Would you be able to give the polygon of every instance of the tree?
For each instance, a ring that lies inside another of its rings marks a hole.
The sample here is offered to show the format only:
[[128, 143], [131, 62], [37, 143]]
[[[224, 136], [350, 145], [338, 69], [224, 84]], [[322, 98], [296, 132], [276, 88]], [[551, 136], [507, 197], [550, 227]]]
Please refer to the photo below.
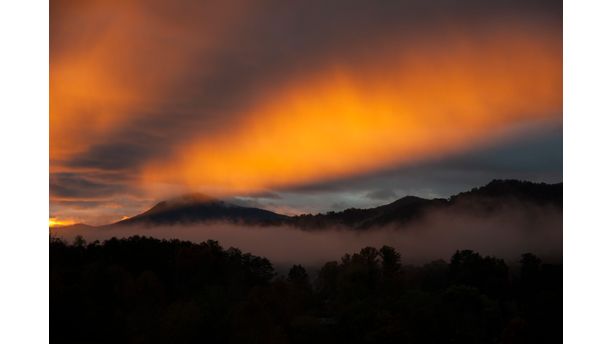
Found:
[[85, 239], [81, 235], [77, 235], [74, 239], [73, 244], [73, 246], [81, 248], [85, 247], [86, 245], [87, 244]]
[[306, 286], [309, 285], [309, 277], [305, 269], [302, 265], [293, 265], [288, 274], [288, 281], [296, 285], [302, 286]]
[[537, 276], [540, 271], [541, 267], [541, 261], [538, 257], [530, 253], [526, 253], [521, 256], [521, 277], [523, 281], [528, 282], [534, 281], [535, 277]]
[[382, 260], [383, 275], [388, 276], [394, 275], [400, 271], [401, 267], [401, 256], [394, 248], [384, 245], [379, 251], [380, 256]]

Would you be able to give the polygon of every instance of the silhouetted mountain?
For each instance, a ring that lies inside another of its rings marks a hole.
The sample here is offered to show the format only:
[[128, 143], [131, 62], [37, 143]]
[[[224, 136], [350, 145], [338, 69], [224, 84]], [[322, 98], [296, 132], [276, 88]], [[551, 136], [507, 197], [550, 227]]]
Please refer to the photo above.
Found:
[[442, 204], [445, 200], [436, 199], [432, 200], [425, 199], [413, 196], [407, 196], [388, 204], [374, 208], [364, 209], [358, 209], [352, 208], [339, 212], [329, 212], [325, 214], [309, 215], [301, 215], [293, 217], [291, 222], [296, 225], [302, 228], [320, 228], [340, 225], [358, 229], [364, 229], [376, 226], [381, 226], [396, 222], [401, 223], [416, 219], [426, 210]]
[[552, 184], [540, 183], [536, 183], [514, 180], [494, 180], [485, 186], [472, 189], [471, 191], [460, 193], [450, 198], [452, 204], [470, 203], [480, 206], [484, 206], [488, 209], [492, 209], [501, 205], [510, 203], [548, 205], [562, 207], [563, 192], [562, 183]]
[[513, 180], [494, 180], [488, 184], [453, 196], [448, 199], [434, 199], [430, 200], [412, 196], [408, 196], [397, 200], [389, 204], [369, 209], [349, 209], [339, 212], [331, 212], [324, 214], [295, 216], [291, 219], [292, 223], [302, 228], [320, 228], [337, 225], [347, 226], [356, 229], [362, 229], [393, 224], [403, 224], [420, 218], [428, 211], [435, 210], [476, 215], [487, 215], [499, 211], [504, 207], [524, 207], [543, 206], [562, 207], [562, 183], [554, 184], [536, 183]]
[[323, 214], [308, 214], [289, 217], [263, 209], [239, 206], [199, 194], [187, 195], [159, 203], [149, 210], [137, 216], [118, 222], [113, 225], [130, 225], [134, 224], [155, 225], [162, 225], [182, 223], [191, 223], [222, 220], [249, 225], [292, 225], [304, 229], [321, 229], [334, 226], [344, 226], [360, 230], [374, 227], [403, 224], [419, 219], [431, 210], [477, 215], [487, 215], [500, 211], [505, 207], [562, 207], [562, 183], [554, 184], [536, 183], [513, 180], [495, 180], [486, 185], [455, 195], [447, 199], [427, 199], [411, 196], [407, 196], [388, 204], [373, 208], [365, 209], [350, 208], [340, 212], [330, 212]]
[[239, 223], [250, 224], [263, 224], [280, 221], [286, 218], [286, 216], [262, 209], [239, 206], [219, 200], [200, 194], [190, 194], [166, 201], [162, 201], [149, 210], [139, 215], [118, 222], [113, 225], [132, 225], [136, 224], [145, 225], [164, 225], [182, 223], [181, 224], [221, 220]]

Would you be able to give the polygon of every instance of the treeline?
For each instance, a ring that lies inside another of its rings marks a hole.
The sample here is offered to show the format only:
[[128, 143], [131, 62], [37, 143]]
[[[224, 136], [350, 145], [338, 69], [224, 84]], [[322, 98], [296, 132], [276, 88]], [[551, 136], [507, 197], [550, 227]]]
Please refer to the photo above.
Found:
[[87, 243], [79, 238], [69, 245], [58, 239], [50, 239], [50, 334], [52, 343], [560, 343], [562, 339], [562, 266], [543, 263], [533, 254], [523, 254], [520, 266], [510, 270], [503, 260], [465, 250], [456, 252], [449, 262], [435, 261], [420, 267], [402, 266], [399, 254], [391, 247], [374, 248], [366, 247], [356, 254], [344, 255], [340, 261], [326, 263], [313, 277], [301, 266], [293, 266], [286, 277], [277, 275], [268, 259], [246, 254], [235, 248], [223, 249], [215, 240], [199, 244], [176, 240], [168, 241], [142, 237]]

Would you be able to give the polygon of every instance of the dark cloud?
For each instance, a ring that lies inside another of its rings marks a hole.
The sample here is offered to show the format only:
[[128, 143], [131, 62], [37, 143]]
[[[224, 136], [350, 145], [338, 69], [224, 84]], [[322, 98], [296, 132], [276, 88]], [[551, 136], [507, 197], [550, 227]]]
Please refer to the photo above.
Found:
[[238, 206], [247, 207], [260, 208], [264, 208], [267, 206], [259, 201], [261, 200], [256, 199], [239, 197], [231, 197], [226, 200], [230, 203]]
[[264, 199], [274, 199], [279, 200], [283, 198], [281, 195], [275, 192], [267, 191], [263, 192], [261, 192], [250, 194], [247, 196], [251, 198]]
[[398, 198], [398, 196], [394, 190], [390, 189], [380, 189], [369, 192], [365, 196], [370, 199], [375, 200], [389, 200]]
[[112, 196], [126, 189], [125, 185], [109, 182], [97, 181], [91, 178], [88, 178], [85, 173], [52, 173], [50, 176], [50, 193], [52, 198], [74, 198], [78, 199], [83, 198], [96, 198]]
[[330, 208], [330, 210], [337, 211], [341, 211], [346, 209], [350, 207], [344, 202], [336, 202], [338, 203], [333, 203]]
[[84, 153], [78, 155], [67, 163], [67, 166], [81, 168], [92, 168], [108, 170], [120, 170], [131, 167], [137, 166], [148, 158], [154, 151], [148, 146], [138, 144], [137, 142], [119, 142], [93, 146]]
[[75, 209], [88, 209], [101, 206], [109, 203], [104, 201], [90, 200], [53, 200], [54, 206], [62, 206], [69, 207]]
[[233, 204], [246, 207], [269, 208], [270, 205], [277, 203], [282, 204], [283, 197], [279, 194], [274, 192], [266, 191], [267, 192], [262, 192], [250, 194], [245, 196], [236, 196], [227, 198], [227, 201]]

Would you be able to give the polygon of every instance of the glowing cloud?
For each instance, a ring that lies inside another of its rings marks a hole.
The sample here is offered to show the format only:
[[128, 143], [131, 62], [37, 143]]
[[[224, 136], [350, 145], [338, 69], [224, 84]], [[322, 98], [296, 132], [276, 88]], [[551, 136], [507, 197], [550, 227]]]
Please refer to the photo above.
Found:
[[401, 49], [394, 54], [374, 55], [375, 59], [351, 68], [332, 66], [310, 77], [300, 79], [270, 94], [243, 115], [241, 120], [212, 136], [203, 137], [181, 148], [174, 158], [151, 164], [144, 172], [145, 182], [167, 182], [202, 187], [217, 193], [255, 190], [303, 183], [355, 174], [461, 150], [494, 138], [513, 126], [525, 121], [560, 120], [562, 108], [561, 42], [546, 35], [535, 35], [525, 30], [506, 31], [493, 29], [478, 40], [463, 41], [460, 37], [435, 37], [436, 45], [424, 44]]
[[219, 196], [242, 194], [280, 187], [300, 186], [364, 174], [485, 146], [514, 127], [537, 122], [561, 122], [562, 105], [562, 5], [554, 1], [406, 1], [374, 2], [366, 0], [334, 1], [266, 1], [132, 0], [120, 1], [88, 0], [81, 1], [55, 0], [50, 3], [50, 174], [51, 213], [61, 218], [74, 218], [90, 223], [104, 223], [145, 209], [157, 199], [192, 188]]

